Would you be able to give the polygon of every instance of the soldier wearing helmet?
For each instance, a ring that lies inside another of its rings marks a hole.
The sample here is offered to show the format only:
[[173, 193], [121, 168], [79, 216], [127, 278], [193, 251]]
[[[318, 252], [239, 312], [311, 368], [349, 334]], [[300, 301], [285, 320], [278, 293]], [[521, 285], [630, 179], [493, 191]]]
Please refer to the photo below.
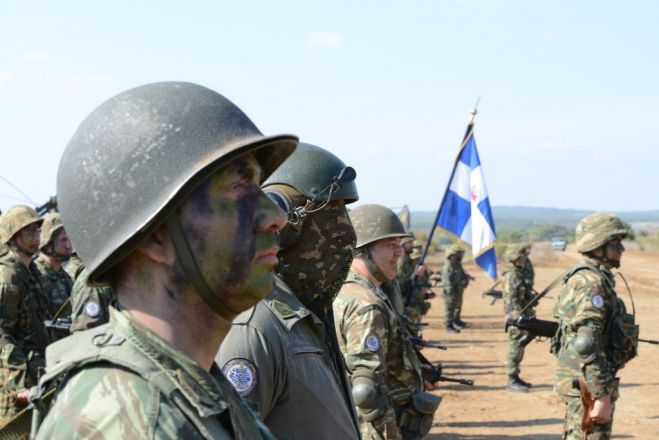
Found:
[[354, 181], [355, 172], [332, 153], [315, 145], [301, 143], [296, 150], [264, 183], [262, 189], [288, 214], [288, 225], [280, 231], [281, 247], [274, 291], [255, 306], [240, 314], [233, 322], [232, 329], [224, 340], [216, 359], [240, 395], [258, 405], [260, 416], [277, 438], [316, 439], [360, 439], [359, 427], [346, 375], [346, 369], [335, 334], [332, 304], [348, 273], [355, 244], [355, 234], [345, 206], [359, 199]]
[[462, 265], [462, 260], [465, 251], [462, 246], [456, 244], [448, 247], [445, 252], [445, 260], [442, 271], [442, 284], [444, 293], [445, 311], [445, 328], [448, 333], [457, 333], [466, 326], [465, 322], [461, 320], [461, 311], [463, 299], [463, 292], [469, 282], [470, 277], [465, 272]]
[[[638, 339], [638, 327], [634, 322], [634, 315], [627, 314], [624, 302], [617, 296], [613, 269], [620, 267], [621, 258], [625, 249], [622, 242], [629, 232], [620, 218], [610, 214], [596, 213], [583, 218], [576, 227], [576, 247], [584, 259], [564, 276], [562, 290], [553, 312], [559, 321], [559, 329], [552, 340], [552, 352], [558, 357], [559, 363], [555, 378], [554, 387], [565, 405], [564, 439], [596, 438], [607, 439], [611, 437], [613, 412], [619, 389], [617, 373], [630, 360], [635, 356]], [[592, 406], [584, 406], [582, 398], [588, 392], [594, 400]], [[595, 424], [584, 430], [582, 424], [585, 415]]]
[[435, 411], [439, 405], [440, 397], [424, 392], [424, 382], [419, 361], [404, 326], [389, 299], [381, 288], [382, 283], [393, 280], [397, 274], [397, 262], [403, 252], [399, 241], [408, 235], [398, 217], [389, 209], [381, 205], [369, 204], [360, 206], [349, 212], [357, 237], [355, 256], [350, 272], [334, 304], [334, 314], [336, 321], [336, 332], [351, 376], [352, 394], [359, 414], [363, 439], [419, 439], [429, 431]]
[[47, 303], [38, 272], [32, 259], [39, 249], [40, 229], [42, 221], [34, 209], [21, 205], [11, 207], [1, 217], [2, 240], [9, 250], [0, 259], [0, 426], [26, 406], [29, 396], [28, 389], [37, 384], [38, 375], [44, 364], [45, 347], [49, 342], [43, 323], [48, 317]]
[[[399, 261], [397, 281], [400, 285], [405, 306], [404, 311], [404, 315], [412, 324], [416, 323], [420, 323], [422, 316], [426, 314], [430, 307], [430, 303], [427, 299], [433, 295], [430, 289], [430, 279], [431, 271], [424, 265], [417, 267], [417, 263], [422, 255], [423, 243], [421, 240], [411, 239], [403, 243], [404, 254]], [[415, 325], [410, 327], [416, 330]]]
[[40, 244], [40, 252], [35, 262], [36, 267], [39, 272], [50, 311], [50, 319], [57, 317], [67, 317], [71, 315], [70, 297], [73, 281], [69, 274], [64, 270], [63, 266], [70, 256], [73, 250], [62, 220], [59, 213], [50, 213], [45, 216], [41, 227]]
[[39, 391], [57, 382], [59, 391], [35, 438], [86, 438], [91, 434], [106, 438], [273, 438], [270, 432], [246, 406], [212, 360], [234, 317], [266, 296], [273, 287], [278, 248], [276, 233], [286, 222], [282, 213], [262, 192], [259, 185], [296, 148], [298, 138], [288, 135], [265, 137], [236, 105], [212, 90], [191, 83], [167, 82], [150, 84], [123, 92], [102, 104], [85, 119], [69, 143], [60, 162], [57, 181], [59, 209], [73, 243], [89, 274], [89, 284], [110, 283], [117, 297], [107, 324], [76, 333], [48, 347], [46, 372], [41, 381]]
[[[534, 313], [532, 307], [521, 312], [534, 297], [533, 285], [529, 283], [524, 271], [527, 266], [528, 257], [525, 244], [516, 243], [508, 246], [505, 253], [505, 258], [512, 266], [503, 273], [502, 294], [506, 319], [515, 319], [521, 316], [532, 317]], [[520, 370], [519, 366], [523, 358], [526, 345], [533, 339], [528, 332], [513, 326], [507, 327], [509, 343], [507, 354], [506, 371], [508, 378], [507, 390], [517, 392], [527, 392], [532, 385], [519, 377]]]

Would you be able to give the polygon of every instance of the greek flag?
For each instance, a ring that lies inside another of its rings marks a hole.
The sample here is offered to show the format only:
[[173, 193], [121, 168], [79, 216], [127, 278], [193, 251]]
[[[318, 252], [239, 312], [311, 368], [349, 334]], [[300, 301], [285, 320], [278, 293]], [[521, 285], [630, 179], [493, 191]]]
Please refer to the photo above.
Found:
[[471, 245], [474, 258], [477, 264], [493, 279], [497, 278], [495, 246], [495, 228], [482, 168], [473, 134], [473, 125], [471, 125], [457, 160], [437, 218], [437, 225], [467, 243]]

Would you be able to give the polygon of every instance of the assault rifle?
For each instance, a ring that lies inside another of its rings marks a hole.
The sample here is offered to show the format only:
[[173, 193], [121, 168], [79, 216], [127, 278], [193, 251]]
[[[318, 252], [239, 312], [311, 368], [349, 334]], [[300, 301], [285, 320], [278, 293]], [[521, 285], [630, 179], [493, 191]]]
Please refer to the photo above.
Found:
[[491, 306], [495, 304], [498, 299], [502, 299], [503, 293], [501, 290], [495, 290], [496, 287], [500, 284], [501, 284], [502, 280], [499, 280], [488, 289], [487, 290], [482, 292], [481, 296], [483, 297], [488, 296], [492, 297], [491, 303], [490, 304]]
[[655, 345], [659, 345], [659, 341], [655, 340], [654, 340], [639, 338], [639, 342], [642, 342]]
[[434, 348], [443, 350], [447, 350], [448, 347], [444, 345], [438, 343], [425, 340], [423, 338], [416, 336], [409, 336], [409, 339], [413, 346], [420, 347]]
[[460, 383], [464, 385], [473, 386], [474, 384], [473, 380], [465, 379], [456, 379], [442, 376], [442, 367], [441, 363], [433, 364], [421, 353], [419, 349], [415, 347], [415, 351], [422, 366], [422, 375], [424, 380], [434, 385], [436, 383], [441, 381], [446, 382]]
[[510, 318], [506, 320], [505, 331], [507, 332], [509, 327], [512, 326], [528, 332], [528, 337], [523, 339], [528, 339], [530, 341], [537, 337], [544, 337], [549, 338], [554, 336], [558, 329], [558, 323], [553, 321], [542, 320], [532, 317], [521, 316], [517, 318]]
[[47, 202], [40, 206], [37, 206], [35, 209], [40, 216], [42, 216], [52, 211], [56, 211], [58, 207], [57, 197], [55, 196], [51, 196]]

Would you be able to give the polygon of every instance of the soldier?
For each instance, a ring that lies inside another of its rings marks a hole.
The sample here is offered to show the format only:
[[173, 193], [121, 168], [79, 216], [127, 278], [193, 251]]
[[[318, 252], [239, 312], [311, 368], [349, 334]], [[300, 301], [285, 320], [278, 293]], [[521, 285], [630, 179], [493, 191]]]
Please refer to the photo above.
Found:
[[[614, 275], [611, 269], [620, 267], [621, 257], [625, 249], [621, 241], [627, 236], [627, 229], [619, 218], [610, 214], [596, 213], [583, 218], [576, 227], [576, 248], [583, 256], [583, 261], [575, 266], [563, 279], [564, 283], [553, 314], [559, 319], [559, 330], [552, 340], [552, 352], [559, 358], [559, 366], [556, 373], [554, 387], [566, 407], [564, 430], [564, 439], [610, 439], [615, 402], [618, 397], [619, 380], [616, 376], [618, 371], [635, 356], [638, 339], [638, 327], [634, 323], [634, 316], [627, 314], [623, 301], [616, 295]], [[595, 423], [592, 427], [581, 424], [589, 418]], [[594, 401], [587, 407], [582, 403], [592, 397]]]
[[359, 413], [363, 439], [418, 439], [426, 435], [432, 424], [433, 416], [440, 402], [440, 397], [424, 392], [424, 382], [419, 361], [404, 326], [389, 300], [380, 287], [383, 282], [395, 279], [397, 272], [397, 262], [402, 253], [400, 238], [408, 236], [396, 214], [384, 206], [371, 204], [359, 206], [351, 211], [350, 215], [357, 237], [356, 251], [350, 272], [334, 304], [334, 315], [336, 319], [336, 330], [347, 365], [351, 373], [352, 394]]
[[10, 207], [2, 216], [3, 241], [8, 246], [8, 252], [0, 258], [0, 426], [7, 422], [11, 417], [26, 406], [29, 394], [28, 389], [37, 384], [38, 376], [44, 364], [45, 347], [50, 342], [43, 326], [48, 312], [43, 308], [45, 300], [38, 272], [32, 259], [38, 250], [40, 237], [39, 230], [42, 220], [33, 208], [21, 205]]
[[45, 215], [41, 228], [40, 243], [40, 253], [35, 261], [35, 265], [41, 276], [41, 281], [49, 303], [50, 319], [57, 317], [67, 317], [71, 315], [70, 297], [73, 281], [69, 275], [63, 268], [64, 263], [70, 256], [72, 252], [72, 246], [60, 215], [56, 212]]
[[446, 250], [445, 255], [446, 259], [442, 271], [442, 284], [444, 292], [445, 308], [445, 325], [447, 333], [459, 333], [467, 324], [460, 319], [464, 290], [469, 282], [469, 277], [465, 272], [462, 266], [462, 259], [465, 251], [463, 247], [459, 245], [452, 245]]
[[[526, 247], [522, 244], [510, 244], [506, 250], [505, 257], [513, 266], [503, 273], [503, 300], [506, 319], [515, 319], [521, 316], [529, 317], [534, 316], [533, 306], [524, 311], [522, 316], [520, 313], [534, 297], [533, 286], [528, 284], [528, 280], [525, 276], [525, 268], [528, 267]], [[506, 366], [506, 372], [508, 376], [507, 391], [522, 392], [527, 392], [532, 385], [519, 377], [520, 370], [519, 366], [523, 358], [526, 345], [533, 339], [528, 332], [513, 326], [507, 328], [509, 343]]]
[[532, 244], [530, 243], [526, 243], [522, 245], [524, 252], [527, 256], [525, 265], [523, 269], [523, 274], [528, 286], [534, 286], [534, 268], [530, 258], [529, 257], [531, 252]]
[[117, 306], [111, 306], [109, 323], [70, 336], [48, 347], [46, 372], [38, 390], [47, 389], [53, 382], [58, 384], [58, 395], [36, 435], [37, 439], [102, 437], [107, 438], [273, 438], [269, 431], [248, 408], [212, 360], [234, 317], [266, 296], [272, 290], [278, 247], [275, 232], [286, 224], [283, 214], [261, 191], [259, 185], [294, 149], [298, 139], [289, 135], [265, 137], [238, 107], [214, 91], [189, 83], [166, 82], [150, 84], [123, 92], [102, 104], [85, 119], [66, 148], [58, 170], [57, 190], [60, 210], [73, 244], [85, 263], [92, 284], [107, 280], [117, 295]]
[[354, 180], [340, 181], [336, 178], [346, 169], [355, 172], [331, 153], [317, 146], [301, 143], [291, 157], [266, 180], [263, 190], [288, 214], [288, 225], [280, 232], [281, 244], [275, 289], [268, 297], [236, 318], [220, 349], [217, 359], [225, 374], [243, 397], [257, 404], [262, 418], [276, 437], [292, 439], [359, 439], [359, 428], [346, 375], [346, 368], [336, 339], [332, 309], [332, 304], [350, 268], [355, 241], [355, 236], [345, 205], [359, 199]]

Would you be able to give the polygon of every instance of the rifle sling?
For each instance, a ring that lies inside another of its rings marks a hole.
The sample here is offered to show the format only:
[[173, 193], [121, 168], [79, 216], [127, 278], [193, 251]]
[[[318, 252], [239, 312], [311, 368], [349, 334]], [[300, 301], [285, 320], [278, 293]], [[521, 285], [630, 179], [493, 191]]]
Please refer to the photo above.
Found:
[[521, 316], [528, 309], [534, 305], [555, 287], [563, 278], [570, 271], [566, 271], [566, 272], [562, 274], [551, 282], [544, 290], [533, 298], [519, 313]]

